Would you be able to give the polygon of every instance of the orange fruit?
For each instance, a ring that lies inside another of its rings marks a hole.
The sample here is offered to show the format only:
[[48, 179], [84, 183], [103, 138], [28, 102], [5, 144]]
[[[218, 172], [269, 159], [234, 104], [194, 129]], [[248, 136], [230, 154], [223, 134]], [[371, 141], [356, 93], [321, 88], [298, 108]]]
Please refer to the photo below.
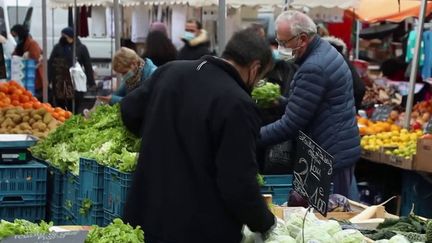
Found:
[[26, 90], [23, 92], [24, 95], [29, 97], [29, 98], [33, 97], [33, 95], [30, 91]]
[[17, 100], [12, 100], [11, 103], [13, 106], [19, 106], [20, 104], [21, 103]]
[[60, 122], [65, 122], [66, 118], [65, 120], [65, 117], [61, 116], [56, 120], [62, 121]]
[[362, 117], [358, 119], [358, 123], [364, 125], [368, 125], [368, 119], [367, 119], [363, 117]]

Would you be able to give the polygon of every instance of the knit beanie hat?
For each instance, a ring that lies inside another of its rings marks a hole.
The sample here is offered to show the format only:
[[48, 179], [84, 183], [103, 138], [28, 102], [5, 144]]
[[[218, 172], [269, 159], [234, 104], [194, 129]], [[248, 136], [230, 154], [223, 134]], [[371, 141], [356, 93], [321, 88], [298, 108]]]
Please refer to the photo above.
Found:
[[64, 28], [61, 32], [61, 33], [66, 35], [71, 38], [74, 38], [74, 32], [73, 28], [69, 27]]

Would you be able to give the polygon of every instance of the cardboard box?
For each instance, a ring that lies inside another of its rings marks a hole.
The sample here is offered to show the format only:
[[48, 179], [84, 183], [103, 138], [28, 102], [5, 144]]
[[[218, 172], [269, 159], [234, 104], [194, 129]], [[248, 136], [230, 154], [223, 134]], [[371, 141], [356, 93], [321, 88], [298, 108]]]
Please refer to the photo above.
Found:
[[426, 172], [432, 172], [432, 140], [430, 139], [419, 139], [417, 143], [417, 149], [416, 158], [414, 164], [414, 170]]
[[413, 169], [413, 165], [414, 157], [416, 156], [413, 156], [409, 159], [404, 158], [399, 156], [393, 155], [382, 154], [381, 159], [382, 159], [382, 163], [385, 164], [400, 168], [402, 169], [411, 170]]
[[390, 146], [386, 147], [381, 147], [381, 162], [384, 164], [390, 165], [396, 167], [408, 170], [412, 170], [413, 166], [414, 156], [408, 159], [395, 155], [390, 155], [386, 154], [386, 151], [391, 151], [395, 149], [397, 149], [397, 147], [393, 146]]
[[361, 152], [361, 157], [370, 161], [380, 163], [381, 161], [381, 153], [378, 151], [371, 151], [362, 149]]

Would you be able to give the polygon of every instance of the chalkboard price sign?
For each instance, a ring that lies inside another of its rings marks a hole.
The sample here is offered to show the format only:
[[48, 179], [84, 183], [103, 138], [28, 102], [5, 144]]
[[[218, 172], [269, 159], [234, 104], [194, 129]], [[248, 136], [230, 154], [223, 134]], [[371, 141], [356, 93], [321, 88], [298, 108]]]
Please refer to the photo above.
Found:
[[58, 243], [84, 243], [88, 233], [88, 231], [67, 231], [65, 232], [53, 232], [45, 234], [18, 235], [9, 237], [1, 241], [1, 243]]
[[294, 190], [309, 202], [309, 205], [325, 216], [327, 215], [328, 202], [330, 193], [331, 179], [333, 171], [333, 157], [329, 154], [304, 133], [300, 131], [297, 140], [297, 160], [294, 169], [294, 180], [293, 182]]

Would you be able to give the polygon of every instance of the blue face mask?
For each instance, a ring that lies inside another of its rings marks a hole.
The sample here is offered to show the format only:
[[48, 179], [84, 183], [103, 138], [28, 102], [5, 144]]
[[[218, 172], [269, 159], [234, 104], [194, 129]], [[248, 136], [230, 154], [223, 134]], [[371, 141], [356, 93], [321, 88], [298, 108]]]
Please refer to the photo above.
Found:
[[280, 60], [280, 54], [278, 50], [277, 49], [273, 49], [275, 50], [272, 50], [272, 56], [273, 60]]
[[186, 31], [188, 32], [185, 32], [182, 38], [183, 39], [189, 41], [195, 38], [195, 34], [191, 32]]

